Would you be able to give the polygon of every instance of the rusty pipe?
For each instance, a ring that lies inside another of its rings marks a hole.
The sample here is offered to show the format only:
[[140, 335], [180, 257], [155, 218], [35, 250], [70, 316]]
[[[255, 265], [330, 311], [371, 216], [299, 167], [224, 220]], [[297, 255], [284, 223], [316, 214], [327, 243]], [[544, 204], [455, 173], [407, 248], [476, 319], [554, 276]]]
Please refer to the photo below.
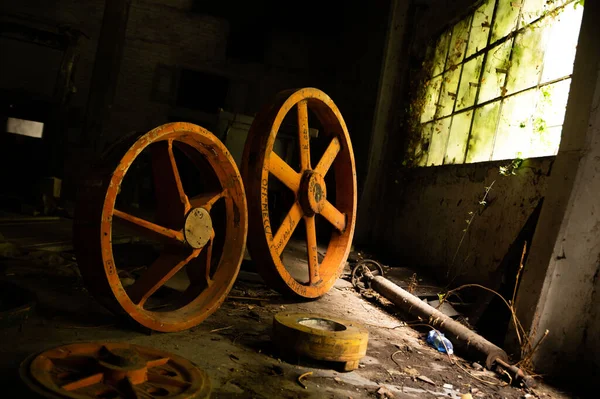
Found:
[[455, 347], [474, 358], [484, 361], [487, 368], [491, 370], [496, 361], [508, 362], [508, 357], [505, 351], [469, 329], [463, 325], [447, 316], [441, 312], [382, 276], [372, 276], [365, 275], [370, 280], [371, 288], [402, 309], [414, 316], [421, 318], [434, 328], [443, 332], [453, 343]]

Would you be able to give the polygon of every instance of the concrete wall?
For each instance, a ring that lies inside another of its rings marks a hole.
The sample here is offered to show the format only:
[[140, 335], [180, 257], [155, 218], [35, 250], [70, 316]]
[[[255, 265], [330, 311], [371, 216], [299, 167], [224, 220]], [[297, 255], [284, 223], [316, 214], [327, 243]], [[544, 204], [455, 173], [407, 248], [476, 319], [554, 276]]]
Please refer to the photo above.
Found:
[[[477, 282], [497, 289], [506, 271], [500, 268], [510, 247], [518, 236], [546, 191], [546, 181], [552, 167], [552, 158], [529, 159], [513, 176], [499, 175], [499, 167], [508, 162], [496, 162], [410, 169], [392, 169], [383, 183], [379, 196], [379, 210], [375, 215], [374, 241], [388, 256], [388, 261], [393, 265], [414, 267], [419, 271], [435, 275], [442, 281], [465, 282]], [[485, 205], [480, 204], [490, 186]], [[518, 267], [518, 259], [513, 267]]]
[[549, 334], [536, 353], [535, 361], [538, 371], [558, 378], [580, 390], [595, 389], [600, 365], [599, 279], [600, 271], [600, 201], [598, 197], [600, 190], [600, 52], [600, 27], [597, 23], [600, 13], [600, 2], [586, 2], [561, 143], [551, 176], [548, 182], [548, 190], [517, 299], [518, 315], [524, 326], [531, 329], [531, 338], [535, 343], [547, 329]]
[[[407, 100], [410, 74], [408, 78], [394, 77], [401, 84], [391, 85], [387, 90], [401, 90], [405, 97], [396, 97], [392, 108], [396, 116], [395, 120], [388, 115], [387, 136], [378, 138], [385, 141], [383, 159], [378, 168], [370, 170], [374, 192], [368, 202], [361, 204], [361, 212], [369, 216], [360, 219], [359, 234], [361, 240], [386, 253], [391, 264], [412, 266], [423, 272], [434, 274], [443, 281], [464, 282], [476, 282], [497, 287], [507, 271], [506, 255], [545, 193], [547, 177], [552, 167], [552, 158], [531, 159], [513, 176], [501, 176], [498, 169], [509, 161], [409, 169], [402, 166], [406, 135], [399, 116], [405, 117], [403, 103]], [[397, 68], [407, 76], [407, 63], [417, 69], [427, 44], [449, 24], [462, 17], [475, 2], [467, 0], [457, 2], [435, 1], [418, 1], [415, 6], [405, 12], [405, 17], [414, 23], [405, 38], [406, 57], [397, 59]], [[485, 208], [477, 204], [488, 186], [495, 181], [489, 195], [488, 204]], [[471, 218], [469, 212], [478, 213], [463, 239], [463, 231], [467, 226], [466, 220]]]

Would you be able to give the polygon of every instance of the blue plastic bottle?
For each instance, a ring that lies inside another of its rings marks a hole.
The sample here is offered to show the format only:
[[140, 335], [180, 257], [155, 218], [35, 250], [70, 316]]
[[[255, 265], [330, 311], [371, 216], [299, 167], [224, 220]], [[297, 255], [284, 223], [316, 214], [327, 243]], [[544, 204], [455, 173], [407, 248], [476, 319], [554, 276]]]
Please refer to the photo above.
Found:
[[428, 334], [426, 341], [440, 352], [444, 353], [453, 354], [453, 346], [451, 342], [444, 336], [444, 334], [436, 330], [431, 330]]

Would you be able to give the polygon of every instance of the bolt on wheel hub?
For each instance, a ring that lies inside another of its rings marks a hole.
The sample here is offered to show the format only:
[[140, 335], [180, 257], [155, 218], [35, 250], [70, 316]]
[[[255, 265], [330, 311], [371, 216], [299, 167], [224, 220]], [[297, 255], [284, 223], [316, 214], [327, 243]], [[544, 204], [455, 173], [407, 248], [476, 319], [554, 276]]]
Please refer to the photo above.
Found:
[[150, 348], [124, 343], [79, 343], [59, 347], [31, 356], [22, 363], [20, 369], [20, 376], [30, 389], [45, 397], [54, 398], [150, 398], [158, 397], [169, 398], [208, 398], [210, 393], [210, 382], [205, 372], [199, 369], [187, 360], [173, 354]]

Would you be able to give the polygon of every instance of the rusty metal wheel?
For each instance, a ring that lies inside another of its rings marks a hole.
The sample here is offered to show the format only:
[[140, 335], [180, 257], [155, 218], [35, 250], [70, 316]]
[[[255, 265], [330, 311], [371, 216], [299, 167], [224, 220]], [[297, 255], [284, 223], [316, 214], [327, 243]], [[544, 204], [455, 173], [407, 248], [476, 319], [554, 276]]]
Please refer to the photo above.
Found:
[[[140, 324], [150, 329], [164, 332], [179, 331], [195, 326], [218, 308], [230, 290], [238, 273], [243, 256], [247, 231], [247, 215], [245, 195], [240, 175], [233, 159], [223, 144], [207, 130], [189, 123], [168, 123], [145, 134], [134, 134], [120, 141], [107, 151], [99, 165], [93, 168], [92, 176], [83, 183], [78, 196], [74, 229], [75, 246], [80, 270], [88, 288], [101, 303], [114, 312], [126, 314]], [[124, 228], [151, 241], [158, 254], [143, 267], [138, 267], [135, 272], [122, 269], [115, 257], [113, 241], [117, 228]], [[148, 185], [153, 185], [153, 195], [140, 195], [144, 201], [150, 201], [150, 211], [144, 212], [133, 206], [128, 198], [120, 199], [128, 191], [126, 182], [134, 181], [134, 189], [145, 184], [143, 179], [148, 176]], [[179, 289], [165, 297], [157, 294], [166, 291], [169, 281], [180, 281]], [[147, 170], [134, 167], [143, 160], [147, 160]], [[183, 163], [189, 173], [184, 176]]]
[[[355, 224], [357, 201], [357, 188], [354, 157], [347, 127], [337, 107], [328, 95], [314, 87], [280, 92], [273, 103], [266, 107], [255, 117], [246, 142], [242, 165], [242, 174], [249, 202], [249, 236], [248, 247], [260, 273], [270, 286], [285, 294], [290, 294], [306, 298], [315, 298], [324, 295], [333, 285], [343, 269], [351, 247]], [[304, 221], [307, 262], [307, 274], [300, 279], [281, 258], [300, 220]], [[297, 128], [298, 158], [295, 167], [288, 163], [276, 152], [275, 145], [278, 134], [284, 125], [289, 125], [290, 120]], [[292, 198], [280, 225], [273, 218], [271, 188], [278, 184], [286, 187]], [[317, 239], [317, 225], [332, 229], [324, 256], [320, 256]], [[309, 112], [311, 116], [311, 124], [317, 126], [324, 133], [320, 139], [322, 152], [316, 157], [315, 140], [311, 140], [309, 129]]]
[[55, 398], [151, 398], [161, 397], [177, 399], [206, 398], [210, 397], [210, 381], [206, 373], [193, 365], [190, 361], [170, 353], [146, 347], [124, 343], [78, 343], [58, 347], [29, 357], [22, 363], [19, 371], [22, 379], [31, 390], [44, 397]]

